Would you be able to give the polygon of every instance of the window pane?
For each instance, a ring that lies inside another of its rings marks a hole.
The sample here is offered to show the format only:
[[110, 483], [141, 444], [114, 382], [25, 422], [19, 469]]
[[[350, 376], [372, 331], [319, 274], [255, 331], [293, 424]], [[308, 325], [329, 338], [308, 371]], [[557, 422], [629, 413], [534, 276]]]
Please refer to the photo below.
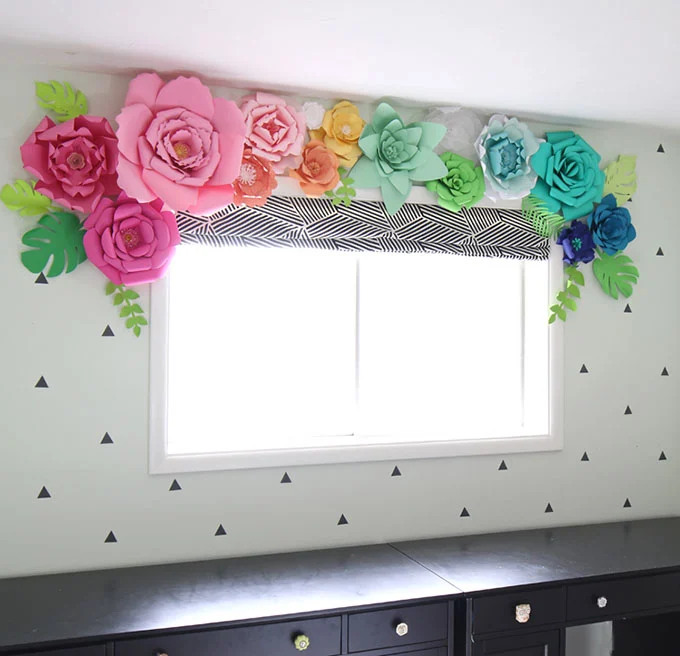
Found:
[[355, 402], [355, 362], [356, 258], [348, 254], [298, 250], [186, 247], [179, 248], [173, 263], [170, 285], [168, 452], [172, 454], [287, 448], [310, 446], [310, 437], [352, 433]]
[[522, 417], [522, 263], [510, 260], [422, 255], [374, 254], [361, 256], [359, 314], [360, 336], [359, 367], [360, 433], [370, 435], [409, 434], [412, 439], [491, 437], [520, 433]]

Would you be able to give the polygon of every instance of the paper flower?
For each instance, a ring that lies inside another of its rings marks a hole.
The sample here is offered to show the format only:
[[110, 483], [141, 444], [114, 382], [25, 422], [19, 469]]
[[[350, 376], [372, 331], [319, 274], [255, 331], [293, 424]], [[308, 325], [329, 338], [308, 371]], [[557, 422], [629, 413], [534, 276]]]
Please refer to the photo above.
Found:
[[446, 134], [434, 151], [439, 155], [445, 152], [452, 152], [472, 160], [476, 165], [480, 159], [475, 147], [475, 143], [483, 128], [482, 119], [474, 112], [468, 109], [457, 107], [443, 107], [430, 110], [424, 120], [429, 122], [438, 123], [446, 127]]
[[536, 184], [537, 176], [529, 162], [531, 156], [537, 152], [540, 142], [533, 134], [527, 125], [514, 118], [509, 119], [502, 115], [494, 115], [478, 137], [475, 145], [486, 180], [486, 196], [493, 200], [510, 199], [518, 199], [528, 195]]
[[308, 130], [315, 130], [320, 128], [322, 124], [326, 110], [320, 103], [312, 101], [303, 103], [302, 110], [305, 117]]
[[593, 210], [594, 203], [599, 202], [602, 198], [605, 175], [599, 168], [600, 156], [587, 142], [571, 131], [546, 133], [547, 142], [541, 144], [538, 150], [531, 158], [531, 166], [539, 177], [532, 194], [544, 200], [549, 211], [556, 212], [561, 211], [566, 220], [581, 218]]
[[222, 98], [213, 98], [209, 89], [196, 78], [178, 77], [165, 84], [155, 72], [137, 75], [130, 84], [123, 109], [117, 118], [120, 155], [118, 166], [119, 186], [130, 196], [146, 203], [159, 197], [170, 209], [201, 214], [213, 211], [230, 203], [233, 196], [232, 182], [238, 175], [242, 158], [245, 129], [243, 118], [235, 103]]
[[356, 163], [350, 174], [357, 188], [373, 188], [380, 187], [388, 213], [395, 214], [407, 199], [414, 181], [426, 181], [441, 178], [447, 174], [447, 168], [440, 158], [431, 150], [439, 143], [445, 132], [444, 126], [426, 122], [417, 122], [406, 125], [392, 107], [386, 103], [381, 103], [377, 108], [371, 124], [366, 125], [358, 143], [364, 154]]
[[597, 207], [586, 219], [595, 244], [603, 249], [609, 256], [625, 249], [628, 244], [636, 238], [636, 231], [631, 221], [631, 216], [627, 208], [618, 206], [614, 194], [608, 194]]
[[339, 183], [338, 162], [337, 156], [320, 141], [314, 139], [306, 145], [302, 153], [302, 162], [299, 168], [289, 172], [290, 177], [297, 180], [305, 194], [309, 196], [320, 196], [335, 187]]
[[90, 213], [104, 195], [115, 195], [120, 192], [117, 182], [116, 167], [118, 159], [118, 148], [115, 135], [108, 121], [104, 118], [92, 116], [80, 116], [57, 125], [46, 116], [20, 149], [24, 168], [38, 179], [35, 189], [63, 207], [85, 213]]
[[255, 156], [250, 148], [246, 147], [244, 151], [239, 177], [234, 181], [234, 205], [244, 204], [251, 207], [264, 205], [272, 192], [277, 186], [276, 176], [269, 161]]
[[453, 212], [459, 212], [462, 207], [470, 208], [481, 200], [485, 192], [484, 176], [481, 167], [475, 166], [474, 162], [457, 154], [447, 152], [441, 155], [441, 161], [445, 164], [446, 172], [440, 179], [426, 182], [427, 189], [434, 192], [438, 195], [438, 201], [439, 205]]
[[157, 199], [150, 203], [142, 203], [121, 193], [115, 201], [104, 197], [83, 224], [86, 230], [83, 242], [88, 258], [113, 284], [130, 286], [152, 282], [163, 276], [175, 251], [175, 247], [181, 242], [174, 213], [163, 211], [163, 201]]
[[257, 157], [269, 160], [276, 174], [283, 174], [287, 168], [294, 168], [299, 165], [301, 152], [304, 144], [306, 128], [306, 120], [304, 114], [298, 111], [283, 99], [273, 94], [259, 92], [242, 99], [241, 109], [246, 122], [246, 143]]
[[579, 263], [590, 263], [594, 258], [594, 246], [593, 238], [587, 225], [579, 221], [573, 221], [570, 226], [561, 230], [557, 238], [557, 244], [563, 246], [563, 260], [565, 264], [572, 265]]
[[310, 132], [312, 139], [323, 141], [326, 146], [337, 155], [340, 165], [350, 169], [361, 155], [361, 150], [358, 145], [358, 141], [366, 124], [355, 105], [347, 101], [341, 101], [331, 109], [325, 112], [321, 129]]

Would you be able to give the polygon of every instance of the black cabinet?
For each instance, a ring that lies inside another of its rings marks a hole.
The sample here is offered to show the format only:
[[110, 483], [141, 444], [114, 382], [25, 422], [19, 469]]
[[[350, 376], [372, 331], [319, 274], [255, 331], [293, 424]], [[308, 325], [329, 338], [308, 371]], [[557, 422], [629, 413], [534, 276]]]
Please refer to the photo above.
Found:
[[488, 639], [479, 639], [473, 643], [471, 652], [472, 656], [559, 656], [560, 642], [560, 630], [527, 634], [518, 636]]

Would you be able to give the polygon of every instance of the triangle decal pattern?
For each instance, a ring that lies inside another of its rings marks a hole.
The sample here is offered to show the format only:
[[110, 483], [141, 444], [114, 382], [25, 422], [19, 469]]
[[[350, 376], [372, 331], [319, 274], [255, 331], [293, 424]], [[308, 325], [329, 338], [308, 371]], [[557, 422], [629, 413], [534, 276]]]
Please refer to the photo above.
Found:
[[105, 444], [113, 444], [113, 441], [108, 432], [106, 432], [103, 437], [100, 443], [100, 444], [104, 445]]
[[48, 284], [48, 281], [43, 273], [41, 272], [35, 281], [35, 284]]
[[214, 535], [217, 536], [223, 536], [227, 535], [226, 531], [223, 526], [224, 525], [220, 524], [216, 531]]
[[112, 530], [110, 531], [105, 540], [105, 543], [116, 543], [118, 542], [116, 537]]
[[500, 471], [506, 471], [508, 468], [504, 460], [502, 460], [498, 469]]
[[470, 514], [466, 507], [464, 507], [461, 512], [460, 517], [463, 518], [470, 517]]
[[584, 452], [582, 457], [581, 460], [583, 462], [589, 462], [590, 460], [588, 455], [587, 452]]
[[544, 512], [547, 513], [553, 513], [554, 511], [550, 503], [548, 503], [546, 507]]
[[399, 466], [395, 466], [391, 474], [391, 477], [398, 477], [402, 476], [402, 475], [398, 467]]
[[35, 385], [35, 388], [48, 388], [48, 384], [43, 376], [42, 375]]
[[115, 335], [110, 326], [108, 324], [102, 334], [103, 337], [114, 337]]
[[51, 498], [51, 495], [47, 489], [43, 486], [37, 498], [40, 499], [47, 499]]
[[630, 501], [627, 497], [623, 505], [624, 508], [631, 508], [632, 506]]
[[584, 363], [580, 369], [580, 373], [583, 374], [588, 374], [589, 372], [589, 371]]
[[281, 484], [285, 484], [292, 483], [291, 479], [288, 474], [289, 473], [285, 472], [280, 482]]
[[626, 304], [625, 308], [624, 309], [624, 313], [632, 313], [632, 310], [629, 304]]
[[339, 519], [337, 524], [338, 526], [342, 525], [346, 525], [349, 523], [344, 514], [341, 514], [340, 519]]
[[180, 485], [176, 479], [174, 479], [169, 489], [169, 491], [178, 491], [182, 490], [181, 486]]
[[658, 459], [660, 461], [667, 461], [667, 456], [666, 456], [664, 451], [662, 451]]

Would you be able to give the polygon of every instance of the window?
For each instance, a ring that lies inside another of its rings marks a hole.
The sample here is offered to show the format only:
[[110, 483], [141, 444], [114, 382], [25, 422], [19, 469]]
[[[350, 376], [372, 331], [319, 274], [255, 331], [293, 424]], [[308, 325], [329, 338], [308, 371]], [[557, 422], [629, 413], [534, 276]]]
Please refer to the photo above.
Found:
[[561, 279], [559, 257], [552, 262], [387, 253], [346, 253], [297, 249], [226, 249], [186, 245], [179, 249], [167, 280], [157, 283], [152, 291], [151, 422], [151, 473], [235, 468], [554, 449], [561, 448], [559, 393], [558, 326], [548, 327], [546, 310], [552, 291], [551, 279]]

